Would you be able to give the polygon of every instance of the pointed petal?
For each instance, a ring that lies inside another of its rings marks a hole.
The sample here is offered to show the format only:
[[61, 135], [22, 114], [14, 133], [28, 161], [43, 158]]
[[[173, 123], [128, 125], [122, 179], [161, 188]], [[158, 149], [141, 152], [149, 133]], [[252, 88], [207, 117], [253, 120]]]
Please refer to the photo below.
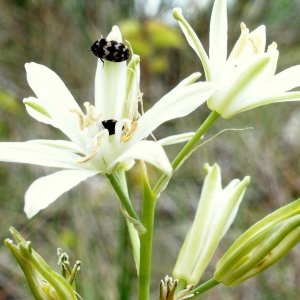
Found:
[[36, 63], [25, 63], [25, 67], [27, 74], [27, 79], [30, 86], [45, 108], [55, 123], [71, 140], [76, 141], [79, 124], [78, 116], [73, 111], [81, 112], [81, 110], [77, 103], [59, 76], [47, 67]]
[[53, 142], [52, 146], [50, 140], [36, 140], [38, 141], [31, 140], [33, 141], [21, 142], [4, 142], [0, 143], [0, 161], [20, 163], [25, 163], [39, 165], [43, 166], [52, 167], [75, 169], [85, 169], [82, 165], [75, 163], [83, 157], [77, 154], [79, 149], [73, 143], [66, 141], [51, 141]]
[[56, 127], [53, 122], [53, 121], [43, 105], [43, 104], [38, 98], [32, 97], [27, 97], [29, 98], [24, 98], [23, 101], [24, 104], [28, 114], [36, 120], [45, 124], [49, 124]]
[[[104, 61], [104, 63], [98, 58], [95, 80], [95, 106], [98, 112], [103, 120], [107, 120], [111, 119], [120, 120], [122, 117], [124, 103], [125, 99], [126, 85], [126, 77], [127, 73], [126, 66], [126, 62], [117, 62]], [[118, 42], [122, 42], [122, 38], [120, 30], [117, 26], [113, 26], [112, 30], [107, 37], [110, 40], [114, 40]]]
[[127, 67], [127, 81], [126, 96], [126, 100], [124, 104], [123, 117], [124, 118], [132, 120], [135, 120], [139, 118], [140, 114], [138, 110], [139, 108], [139, 101], [141, 101], [140, 82], [140, 58], [138, 55], [132, 54], [131, 60], [130, 61]]
[[61, 195], [77, 185], [82, 181], [88, 178], [97, 174], [98, 173], [94, 171], [80, 170], [63, 170], [44, 177], [42, 177], [33, 182], [27, 191], [25, 195], [25, 205], [24, 210], [28, 218], [31, 218], [35, 215], [41, 210], [47, 207], [57, 199]]
[[295, 65], [297, 66], [294, 66], [284, 70], [273, 77], [271, 82], [268, 86], [268, 90], [270, 90], [271, 94], [275, 94], [284, 92], [289, 91], [297, 87], [300, 87], [300, 65]]
[[209, 59], [200, 40], [197, 36], [197, 35], [193, 29], [185, 19], [182, 14], [182, 10], [179, 8], [174, 8], [173, 11], [173, 16], [179, 23], [181, 29], [187, 40], [187, 41], [192, 48], [196, 53], [200, 59], [202, 63], [205, 73], [206, 78], [207, 80], [211, 80], [211, 75], [210, 64]]
[[257, 56], [257, 54], [262, 54], [265, 52], [266, 48], [266, 27], [263, 25], [262, 25], [258, 27], [249, 34], [249, 43], [253, 42], [252, 43], [251, 47]]
[[[241, 33], [230, 54], [227, 61], [227, 64], [231, 65], [235, 68], [243, 58], [244, 56], [245, 58], [245, 55], [247, 60], [248, 52], [249, 51], [245, 51], [249, 42], [249, 30], [244, 23], [241, 23], [240, 28], [241, 26]], [[247, 52], [246, 53], [246, 54], [243, 53]]]
[[209, 57], [211, 65], [212, 78], [217, 81], [218, 75], [223, 68], [226, 62], [227, 56], [227, 31], [228, 27], [227, 20], [227, 0], [216, 0], [213, 7], [210, 25], [209, 44]]
[[207, 172], [204, 183], [195, 218], [182, 247], [175, 267], [173, 273], [178, 278], [184, 278], [189, 279], [188, 282], [195, 285], [199, 280], [203, 272], [214, 254], [219, 243], [233, 221], [236, 215], [239, 206], [244, 194], [246, 187], [249, 183], [249, 177], [245, 177], [242, 181], [235, 179], [224, 189], [222, 188], [221, 177], [221, 170], [219, 166], [215, 164], [211, 167], [206, 163], [205, 168]]
[[113, 169], [117, 164], [123, 161], [136, 160], [142, 160], [151, 164], [160, 169], [167, 174], [171, 174], [172, 168], [168, 159], [162, 147], [156, 142], [143, 140], [138, 142], [132, 146], [115, 160], [110, 166], [109, 169]]
[[300, 101], [300, 91], [296, 91], [292, 92], [287, 92], [279, 94], [267, 96], [265, 97], [258, 97], [260, 98], [253, 97], [252, 100], [249, 100], [248, 105], [244, 105], [238, 112], [242, 112], [253, 108], [269, 104], [280, 102], [285, 102]]
[[134, 134], [133, 139], [136, 140], [140, 140], [146, 137], [160, 125], [166, 121], [185, 116], [192, 112], [202, 104], [213, 94], [214, 90], [214, 85], [208, 82], [198, 82], [193, 84], [174, 89], [162, 98], [138, 120], [138, 126]]
[[264, 82], [271, 60], [267, 54], [261, 56], [257, 59], [247, 68], [241, 71], [238, 75], [237, 79], [232, 82], [230, 86], [227, 87], [228, 93], [224, 95], [224, 90], [221, 95], [216, 92], [214, 96], [209, 99], [207, 103], [209, 108], [216, 111], [221, 114], [223, 118], [229, 118], [233, 116], [243, 109], [243, 107], [248, 105], [250, 101], [249, 102], [248, 92], [253, 90], [254, 85], [257, 89], [257, 85], [261, 82]]
[[165, 138], [161, 139], [157, 141], [160, 145], [165, 146], [181, 143], [186, 142], [192, 138], [195, 133], [196, 132], [188, 132], [186, 133], [185, 133], [169, 136]]

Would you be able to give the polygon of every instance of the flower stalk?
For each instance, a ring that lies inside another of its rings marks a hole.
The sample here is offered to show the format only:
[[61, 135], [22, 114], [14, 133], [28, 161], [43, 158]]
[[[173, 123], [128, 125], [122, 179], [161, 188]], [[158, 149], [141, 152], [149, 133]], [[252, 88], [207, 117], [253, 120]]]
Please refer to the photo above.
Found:
[[139, 232], [143, 232], [146, 230], [145, 229], [136, 212], [132, 205], [131, 201], [128, 197], [128, 193], [125, 192], [123, 187], [118, 177], [117, 173], [113, 173], [115, 174], [106, 174], [106, 175], [115, 191], [118, 196], [119, 200], [120, 200], [124, 210], [122, 210], [127, 220], [134, 225], [134, 226]]
[[152, 191], [149, 182], [146, 168], [143, 162], [140, 162], [141, 167], [143, 191], [142, 216], [142, 223], [146, 230], [145, 233], [140, 234], [140, 264], [138, 282], [138, 300], [149, 300], [151, 271], [152, 253], [153, 234], [154, 226], [154, 221], [156, 201], [156, 195]]
[[[184, 161], [186, 159], [187, 159], [193, 150], [195, 146], [198, 142], [220, 116], [218, 113], [213, 111], [210, 114], [206, 119], [201, 125], [192, 137], [185, 145], [176, 156], [172, 162], [171, 164], [173, 171], [173, 173], [178, 170], [178, 169]], [[170, 177], [165, 174], [162, 174], [153, 189], [153, 192], [158, 195], [165, 189], [167, 185], [170, 178]]]

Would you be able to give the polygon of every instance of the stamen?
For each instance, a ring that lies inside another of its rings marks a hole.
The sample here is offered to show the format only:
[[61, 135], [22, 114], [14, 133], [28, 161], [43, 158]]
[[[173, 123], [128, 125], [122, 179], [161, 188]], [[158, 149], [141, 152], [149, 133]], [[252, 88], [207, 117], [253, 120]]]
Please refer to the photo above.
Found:
[[88, 102], [85, 102], [84, 105], [86, 109], [86, 116], [89, 117], [90, 120], [94, 122], [98, 121], [100, 117], [100, 115], [96, 112], [95, 107]]
[[95, 110], [95, 107], [88, 102], [85, 102], [84, 105], [86, 110], [86, 114], [85, 115], [80, 111], [73, 109], [69, 111], [73, 113], [74, 113], [78, 116], [79, 120], [79, 126], [81, 130], [83, 130], [87, 128], [92, 126], [99, 120], [100, 116]]
[[71, 109], [70, 112], [73, 113], [74, 113], [78, 116], [79, 120], [79, 126], [81, 130], [84, 130], [84, 115], [81, 113], [82, 112], [74, 109]]
[[124, 142], [128, 142], [126, 141], [130, 140], [138, 125], [137, 121], [133, 121], [131, 128], [126, 132], [126, 130], [124, 130], [125, 134], [121, 137], [121, 141]]
[[88, 154], [77, 160], [75, 161], [78, 163], [84, 163], [93, 158], [97, 154], [98, 150], [99, 149], [103, 139], [107, 134], [105, 131], [100, 131], [94, 136], [93, 140], [93, 144], [94, 146], [92, 152]]

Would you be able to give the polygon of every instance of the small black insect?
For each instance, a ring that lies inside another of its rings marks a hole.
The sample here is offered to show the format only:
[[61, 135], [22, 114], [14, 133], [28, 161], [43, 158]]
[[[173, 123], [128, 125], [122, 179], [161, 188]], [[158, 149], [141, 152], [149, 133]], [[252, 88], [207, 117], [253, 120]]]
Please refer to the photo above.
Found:
[[101, 61], [105, 60], [113, 62], [120, 62], [125, 61], [129, 58], [130, 54], [128, 47], [122, 43], [115, 41], [112, 40], [110, 41], [104, 38], [100, 38], [102, 39], [95, 41], [91, 47], [91, 51], [93, 52], [96, 57], [100, 58]]
[[102, 121], [102, 124], [104, 128], [108, 130], [109, 134], [110, 135], [114, 135], [115, 133], [115, 126], [117, 122], [116, 120], [110, 119], [108, 120]]

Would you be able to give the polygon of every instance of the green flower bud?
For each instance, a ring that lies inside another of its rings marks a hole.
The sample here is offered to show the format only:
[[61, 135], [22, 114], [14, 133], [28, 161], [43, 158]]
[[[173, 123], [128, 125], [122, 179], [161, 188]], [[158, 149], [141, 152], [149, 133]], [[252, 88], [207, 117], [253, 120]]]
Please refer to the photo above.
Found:
[[37, 252], [33, 250], [30, 241], [26, 241], [17, 230], [12, 227], [11, 226], [10, 231], [14, 238], [17, 244], [15, 245], [11, 239], [6, 239], [5, 244], [10, 250], [12, 254], [23, 271], [29, 285], [31, 291], [35, 299], [42, 300], [77, 300], [76, 292], [66, 278], [65, 278], [53, 270], [51, 268]]
[[276, 262], [295, 246], [300, 240], [300, 199], [299, 199], [281, 208], [270, 214], [255, 224], [239, 237], [218, 262], [216, 268], [214, 275], [214, 279], [228, 286], [233, 286], [237, 285], [261, 272]]

